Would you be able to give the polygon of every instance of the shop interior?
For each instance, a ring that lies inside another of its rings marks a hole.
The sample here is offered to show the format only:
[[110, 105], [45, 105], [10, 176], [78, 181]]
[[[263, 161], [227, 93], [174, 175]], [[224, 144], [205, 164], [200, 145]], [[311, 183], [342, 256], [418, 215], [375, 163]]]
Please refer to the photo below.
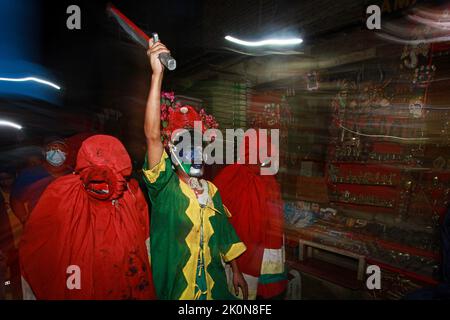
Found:
[[[442, 229], [448, 209], [450, 189], [450, 48], [448, 6], [443, 2], [382, 0], [376, 2], [381, 11], [381, 29], [368, 29], [367, 1], [283, 1], [266, 0], [238, 1], [221, 0], [190, 3], [180, 1], [156, 2], [155, 7], [136, 1], [117, 1], [116, 5], [129, 15], [146, 33], [158, 28], [159, 35], [177, 59], [177, 70], [166, 73], [163, 86], [198, 109], [203, 108], [218, 121], [220, 130], [257, 128], [278, 129], [280, 133], [279, 170], [276, 177], [281, 189], [283, 204], [285, 262], [288, 285], [281, 299], [303, 299], [400, 300], [422, 288], [435, 287], [445, 282], [442, 276], [448, 243], [443, 242]], [[145, 151], [142, 117], [149, 83], [148, 64], [144, 51], [104, 14], [104, 2], [82, 2], [84, 27], [79, 31], [70, 31], [57, 25], [64, 24], [67, 15], [56, 16], [67, 4], [63, 1], [54, 5], [45, 4], [37, 21], [40, 31], [27, 24], [28, 32], [41, 32], [40, 53], [24, 50], [24, 54], [39, 60], [65, 88], [56, 95], [38, 92], [18, 98], [1, 95], [2, 118], [18, 119], [26, 130], [0, 129], [2, 161], [16, 161], [49, 135], [57, 133], [65, 137], [82, 132], [100, 132], [118, 137], [125, 145], [132, 159], [135, 173], [142, 167]], [[303, 43], [289, 47], [248, 47], [226, 41], [225, 35], [235, 35], [242, 39], [258, 39], [267, 35], [283, 37], [300, 34]], [[205, 175], [212, 179], [225, 165], [211, 165]], [[381, 271], [381, 286], [369, 276]], [[166, 15], [157, 15], [153, 12], [172, 12]]]

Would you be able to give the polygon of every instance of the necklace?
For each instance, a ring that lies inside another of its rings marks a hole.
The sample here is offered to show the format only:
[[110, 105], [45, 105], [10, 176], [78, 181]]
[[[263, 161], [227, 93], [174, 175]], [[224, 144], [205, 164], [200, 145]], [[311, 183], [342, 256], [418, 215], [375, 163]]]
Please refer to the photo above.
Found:
[[202, 194], [204, 190], [200, 183], [198, 179], [193, 177], [190, 177], [188, 180], [188, 184], [193, 191], [194, 191], [196, 195], [198, 195]]

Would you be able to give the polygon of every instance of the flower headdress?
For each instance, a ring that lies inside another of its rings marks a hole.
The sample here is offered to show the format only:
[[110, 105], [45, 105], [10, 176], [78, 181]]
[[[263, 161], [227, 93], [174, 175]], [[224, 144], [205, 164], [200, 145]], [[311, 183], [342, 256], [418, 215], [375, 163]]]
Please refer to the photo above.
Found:
[[213, 116], [207, 114], [203, 108], [198, 113], [195, 108], [189, 105], [183, 105], [179, 102], [176, 102], [175, 96], [173, 92], [161, 92], [161, 136], [164, 146], [166, 147], [171, 138], [173, 131], [180, 129], [194, 129], [194, 121], [202, 121], [202, 133], [209, 129], [217, 129], [219, 126], [217, 122]]

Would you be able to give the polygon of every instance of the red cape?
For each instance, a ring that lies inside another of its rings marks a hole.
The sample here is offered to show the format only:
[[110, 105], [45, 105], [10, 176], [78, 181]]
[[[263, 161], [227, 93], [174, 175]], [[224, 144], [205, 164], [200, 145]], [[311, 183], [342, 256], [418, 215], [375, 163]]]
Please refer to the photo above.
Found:
[[[150, 299], [155, 297], [151, 272], [145, 241], [149, 236], [149, 222], [147, 206], [143, 195], [136, 181], [127, 182], [125, 178], [131, 174], [131, 161], [123, 145], [116, 139], [110, 136], [96, 135], [84, 141], [78, 155], [76, 173], [59, 178], [49, 185], [39, 201], [26, 225], [20, 246], [20, 260], [23, 276], [30, 286], [37, 299]], [[66, 269], [73, 264], [80, 268], [81, 289], [68, 289], [66, 282], [69, 276]], [[101, 190], [108, 190], [108, 194], [97, 194]]]

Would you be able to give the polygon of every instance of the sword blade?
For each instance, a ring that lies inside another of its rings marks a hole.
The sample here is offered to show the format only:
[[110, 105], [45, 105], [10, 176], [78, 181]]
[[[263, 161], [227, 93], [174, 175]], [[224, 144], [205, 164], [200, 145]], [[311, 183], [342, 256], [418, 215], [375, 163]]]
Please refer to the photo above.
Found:
[[112, 4], [108, 4], [106, 9], [109, 15], [114, 18], [114, 19], [120, 26], [130, 38], [142, 46], [146, 49], [148, 49], [148, 45], [149, 37], [137, 26], [119, 10]]

